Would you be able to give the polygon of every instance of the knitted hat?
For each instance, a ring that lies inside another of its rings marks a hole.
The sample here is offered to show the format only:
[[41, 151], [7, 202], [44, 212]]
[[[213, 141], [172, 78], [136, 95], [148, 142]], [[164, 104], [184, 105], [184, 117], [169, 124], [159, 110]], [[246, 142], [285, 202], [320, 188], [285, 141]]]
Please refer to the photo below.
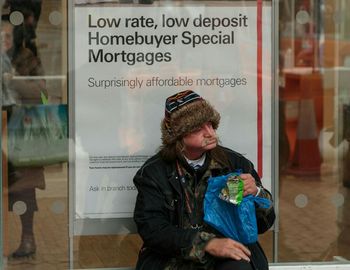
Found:
[[161, 128], [163, 145], [171, 144], [175, 142], [183, 136], [201, 126], [207, 122], [211, 122], [214, 129], [217, 129], [220, 121], [220, 115], [209, 103], [196, 93], [190, 90], [185, 90], [167, 98], [165, 104], [165, 116], [161, 123]]

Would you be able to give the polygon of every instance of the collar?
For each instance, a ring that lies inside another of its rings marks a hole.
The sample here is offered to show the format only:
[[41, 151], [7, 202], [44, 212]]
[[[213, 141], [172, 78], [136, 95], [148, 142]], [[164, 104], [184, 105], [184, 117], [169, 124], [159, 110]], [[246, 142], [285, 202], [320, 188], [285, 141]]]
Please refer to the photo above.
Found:
[[195, 168], [197, 166], [202, 167], [205, 162], [206, 158], [206, 153], [204, 153], [200, 158], [195, 160], [191, 160], [187, 158], [184, 156], [185, 159], [189, 165], [193, 168]]

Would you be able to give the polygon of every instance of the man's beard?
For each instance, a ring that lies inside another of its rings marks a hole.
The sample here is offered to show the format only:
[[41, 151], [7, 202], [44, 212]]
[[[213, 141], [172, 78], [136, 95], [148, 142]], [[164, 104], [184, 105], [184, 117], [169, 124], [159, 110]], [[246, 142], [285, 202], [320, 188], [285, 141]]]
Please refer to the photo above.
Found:
[[204, 147], [211, 144], [215, 143], [217, 146], [218, 142], [218, 138], [217, 136], [213, 136], [209, 138], [205, 138], [202, 143], [202, 147]]

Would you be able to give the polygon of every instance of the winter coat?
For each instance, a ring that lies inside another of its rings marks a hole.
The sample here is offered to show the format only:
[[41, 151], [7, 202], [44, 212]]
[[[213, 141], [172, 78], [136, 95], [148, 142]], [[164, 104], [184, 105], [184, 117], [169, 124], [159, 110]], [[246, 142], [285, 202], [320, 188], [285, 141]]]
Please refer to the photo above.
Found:
[[[184, 192], [181, 185], [176, 167], [176, 162], [169, 163], [162, 159], [161, 155], [158, 153], [147, 161], [145, 163], [136, 174], [134, 178], [134, 183], [138, 190], [138, 193], [135, 207], [134, 216], [138, 231], [144, 243], [140, 251], [136, 269], [155, 270], [159, 270], [164, 269], [168, 262], [185, 256], [192, 247], [195, 238], [198, 237], [198, 230], [191, 228], [184, 228], [185, 203], [184, 198]], [[242, 169], [243, 173], [251, 173], [255, 179], [258, 186], [261, 186], [260, 178], [254, 169], [252, 163], [240, 154], [229, 149], [221, 147], [228, 156], [231, 165], [229, 170]], [[268, 269], [266, 256], [258, 243], [247, 245], [252, 254], [251, 260], [256, 270], [261, 269]], [[203, 269], [200, 262], [191, 264], [187, 269]]]

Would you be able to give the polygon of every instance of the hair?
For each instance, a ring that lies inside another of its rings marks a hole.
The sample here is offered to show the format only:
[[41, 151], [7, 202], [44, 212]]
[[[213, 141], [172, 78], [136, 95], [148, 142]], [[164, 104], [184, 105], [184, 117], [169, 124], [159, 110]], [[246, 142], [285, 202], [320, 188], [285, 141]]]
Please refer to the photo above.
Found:
[[177, 140], [177, 141], [171, 144], [167, 144], [167, 145], [164, 144], [160, 146], [160, 151], [159, 149], [160, 154], [165, 161], [169, 162], [174, 161], [178, 158], [181, 158], [184, 148], [183, 141], [181, 140]]

